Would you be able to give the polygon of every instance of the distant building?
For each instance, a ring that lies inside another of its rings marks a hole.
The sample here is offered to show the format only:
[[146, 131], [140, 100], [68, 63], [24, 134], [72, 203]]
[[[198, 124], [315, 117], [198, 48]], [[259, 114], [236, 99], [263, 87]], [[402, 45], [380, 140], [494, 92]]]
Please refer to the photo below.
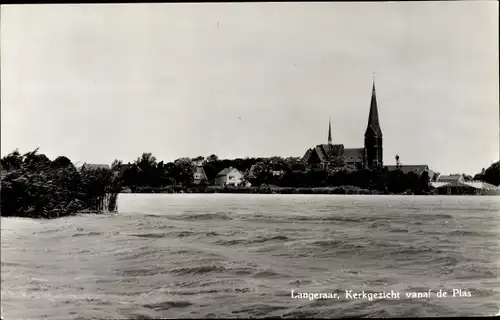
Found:
[[379, 121], [375, 85], [373, 81], [372, 94], [368, 122], [364, 137], [365, 139], [364, 147], [358, 148], [344, 148], [344, 144], [332, 144], [331, 123], [329, 121], [328, 136], [328, 144], [320, 144], [312, 148], [308, 149], [302, 158], [303, 163], [311, 167], [335, 167], [339, 164], [335, 164], [336, 159], [342, 159], [346, 166], [354, 169], [369, 168], [374, 168], [383, 166], [383, 147], [382, 143], [383, 137]]
[[194, 184], [200, 184], [207, 181], [207, 177], [204, 170], [203, 166], [200, 164], [199, 164], [195, 166], [193, 176], [194, 174]]
[[271, 170], [271, 174], [274, 176], [282, 176], [284, 174], [284, 170]]
[[127, 163], [129, 164], [120, 164], [112, 168], [115, 172], [122, 174], [129, 169], [137, 165], [133, 164]]
[[456, 175], [442, 175], [438, 177], [437, 182], [444, 182], [448, 183], [455, 182], [464, 182], [464, 178], [463, 175], [459, 174], [454, 174]]
[[428, 172], [429, 179], [432, 179], [434, 172], [430, 169], [428, 165], [387, 165], [389, 166], [384, 166], [390, 171], [400, 170], [404, 173], [407, 174], [411, 172], [413, 172], [419, 176], [423, 174], [424, 172]]
[[431, 183], [431, 186], [437, 189], [439, 194], [453, 195], [480, 194], [500, 194], [500, 188], [485, 182], [477, 181], [467, 182], [463, 182], [455, 181], [453, 182], [435, 182]]
[[242, 172], [235, 168], [231, 167], [223, 169], [221, 172], [219, 172], [215, 178], [215, 184], [218, 185], [222, 186], [229, 185], [237, 186], [242, 185], [244, 181], [243, 178], [244, 176]]

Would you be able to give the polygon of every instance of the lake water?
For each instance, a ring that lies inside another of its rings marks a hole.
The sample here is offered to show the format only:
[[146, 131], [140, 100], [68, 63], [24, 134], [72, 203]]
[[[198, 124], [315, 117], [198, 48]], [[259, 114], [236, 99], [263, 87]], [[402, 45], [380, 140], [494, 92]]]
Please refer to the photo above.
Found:
[[[1, 217], [1, 301], [4, 319], [126, 319], [213, 317], [341, 317], [345, 316], [400, 317], [496, 315], [500, 310], [500, 197], [291, 195], [185, 194], [124, 194], [119, 196], [119, 214], [85, 215], [44, 221]], [[399, 292], [401, 297], [368, 300], [368, 296], [345, 296], [346, 289], [355, 292]], [[309, 300], [291, 297], [302, 293], [337, 293], [338, 298]], [[430, 297], [408, 298], [405, 293], [429, 291]], [[439, 290], [449, 293], [446, 297], [436, 297]]]

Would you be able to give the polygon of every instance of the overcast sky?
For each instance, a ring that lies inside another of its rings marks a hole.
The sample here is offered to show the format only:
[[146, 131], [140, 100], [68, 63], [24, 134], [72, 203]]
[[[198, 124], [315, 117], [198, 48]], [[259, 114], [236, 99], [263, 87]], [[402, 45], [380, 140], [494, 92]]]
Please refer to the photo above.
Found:
[[302, 156], [308, 147], [327, 142], [328, 117], [332, 119], [333, 142], [349, 147], [362, 147], [368, 118], [373, 72], [375, 72], [380, 121], [384, 137], [384, 164], [395, 164], [394, 155], [399, 154], [403, 164], [427, 164], [440, 173], [464, 172], [474, 174], [499, 159], [498, 1], [473, 1], [469, 2], [327, 3], [229, 3], [89, 5], [10, 5], [1, 7], [1, 156], [17, 148], [24, 153], [37, 147], [50, 158], [64, 154], [74, 162], [110, 163], [116, 158], [132, 162], [144, 152], [152, 152], [159, 160], [170, 161], [180, 157], [216, 154], [221, 158], [255, 156]]

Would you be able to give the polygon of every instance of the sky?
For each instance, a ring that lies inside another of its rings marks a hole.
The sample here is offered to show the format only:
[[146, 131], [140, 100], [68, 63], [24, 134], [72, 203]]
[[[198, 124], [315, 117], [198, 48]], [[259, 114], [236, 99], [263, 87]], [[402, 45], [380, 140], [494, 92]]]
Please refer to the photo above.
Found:
[[182, 157], [217, 155], [222, 158], [282, 156], [302, 156], [308, 148], [327, 142], [328, 120], [331, 116], [333, 142], [349, 148], [362, 147], [367, 124], [373, 77], [375, 73], [379, 118], [384, 137], [384, 164], [394, 165], [397, 153], [403, 165], [426, 164], [440, 173], [476, 173], [499, 159], [499, 116], [498, 1], [425, 2], [221, 3], [1, 5], [1, 151], [2, 157], [17, 148], [22, 153], [38, 148], [51, 159], [61, 155], [67, 156], [75, 163], [111, 163], [115, 158], [131, 163], [144, 152], [150, 152], [159, 160], [167, 162]]

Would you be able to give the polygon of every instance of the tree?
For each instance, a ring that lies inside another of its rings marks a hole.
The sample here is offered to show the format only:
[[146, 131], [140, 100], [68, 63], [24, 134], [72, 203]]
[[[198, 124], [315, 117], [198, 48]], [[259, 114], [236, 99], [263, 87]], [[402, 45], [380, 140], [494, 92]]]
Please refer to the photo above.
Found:
[[318, 187], [325, 186], [326, 183], [328, 178], [328, 171], [324, 169], [315, 169], [317, 170], [312, 170], [307, 172], [306, 175], [306, 182], [307, 186], [314, 187]]
[[123, 185], [132, 189], [133, 189], [139, 185], [139, 178], [141, 171], [137, 165], [133, 164], [127, 168], [126, 169], [121, 175], [121, 179], [123, 180]]
[[388, 175], [388, 185], [387, 185], [389, 193], [401, 193], [409, 188], [406, 179], [406, 175], [400, 170], [393, 170], [395, 171], [390, 171]]
[[329, 163], [330, 167], [335, 168], [341, 168], [345, 166], [345, 162], [343, 157], [341, 156], [335, 156], [337, 157], [332, 157], [332, 158]]
[[429, 173], [428, 171], [424, 171], [420, 176], [419, 179], [419, 183], [417, 184], [417, 188], [415, 188], [414, 193], [417, 194], [425, 194], [429, 192], [430, 188]]
[[116, 170], [118, 169], [122, 166], [123, 162], [122, 160], [116, 159], [112, 162], [111, 166], [111, 170]]
[[217, 171], [218, 169], [217, 162], [208, 162], [203, 165], [203, 166], [205, 173], [209, 182], [213, 180], [215, 178], [219, 171]]
[[36, 149], [23, 155], [23, 165], [27, 168], [31, 170], [40, 170], [49, 166], [50, 166], [51, 162], [49, 158], [46, 155], [42, 154], [38, 154], [38, 152], [39, 148], [36, 148]]
[[172, 172], [172, 177], [176, 180], [177, 184], [181, 184], [185, 186], [191, 186], [194, 181], [194, 167], [191, 159], [187, 158], [180, 158], [174, 161], [174, 166]]
[[3, 169], [9, 171], [9, 170], [13, 170], [20, 169], [23, 163], [23, 158], [19, 152], [18, 149], [17, 149], [10, 153], [6, 156], [1, 159], [1, 164]]
[[154, 167], [157, 165], [156, 158], [150, 153], [143, 153], [141, 157], [137, 159], [135, 163], [142, 169], [144, 169]]
[[104, 209], [108, 195], [114, 191], [111, 181], [110, 169], [90, 169], [84, 168], [80, 171], [76, 171], [70, 160], [65, 157], [59, 157], [52, 162], [44, 154], [38, 154], [38, 148], [20, 157], [19, 152], [14, 152], [5, 157], [2, 162], [8, 164], [11, 169], [17, 166], [16, 170], [12, 170], [1, 180], [2, 196], [0, 200], [0, 212], [2, 216], [14, 216], [51, 218], [75, 213], [83, 209], [89, 209], [99, 211]]
[[482, 180], [485, 182], [498, 186], [500, 185], [500, 161], [494, 163], [489, 167], [482, 173]]
[[74, 167], [70, 159], [64, 156], [60, 156], [53, 160], [52, 162], [52, 166], [55, 168], [61, 168]]
[[433, 174], [432, 181], [435, 182], [437, 181], [439, 176], [440, 176], [440, 173], [438, 172], [436, 172]]
[[219, 160], [217, 156], [218, 155], [213, 154], [211, 155], [206, 158], [207, 162], [214, 163], [212, 162], [217, 162]]
[[271, 166], [264, 161], [260, 161], [255, 164], [252, 171], [249, 170], [245, 172], [244, 179], [249, 182], [254, 186], [258, 186], [262, 184], [267, 182], [268, 180], [272, 175], [270, 167]]
[[299, 166], [304, 169], [305, 169], [305, 167], [299, 157], [288, 157], [283, 159], [284, 165], [285, 163], [285, 168], [282, 168], [285, 170], [292, 169], [292, 171], [294, 167]]

